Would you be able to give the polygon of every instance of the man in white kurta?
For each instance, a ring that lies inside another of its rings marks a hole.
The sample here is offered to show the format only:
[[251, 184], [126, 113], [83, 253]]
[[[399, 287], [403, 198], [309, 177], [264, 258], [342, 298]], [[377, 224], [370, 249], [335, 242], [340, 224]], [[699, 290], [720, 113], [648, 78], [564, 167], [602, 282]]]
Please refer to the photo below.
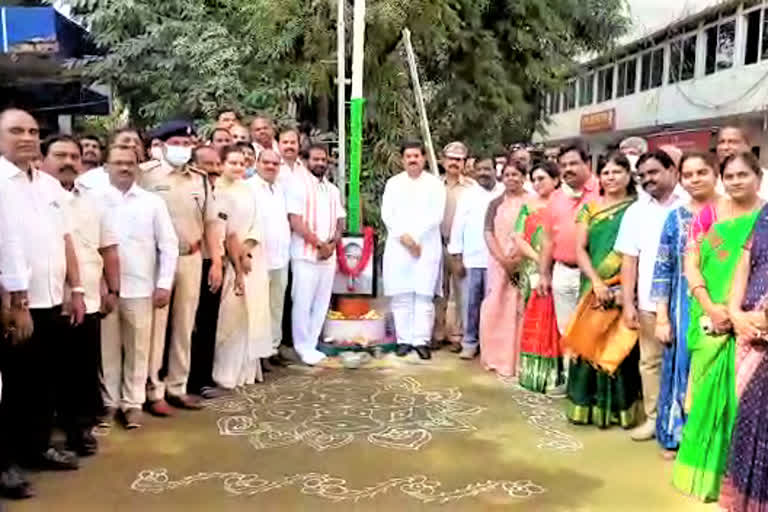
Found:
[[383, 273], [385, 295], [391, 297], [391, 307], [394, 319], [398, 345], [397, 354], [402, 357], [415, 349], [421, 359], [429, 359], [431, 355], [427, 344], [430, 339], [435, 314], [433, 299], [438, 292], [441, 275], [442, 249], [440, 226], [443, 219], [446, 197], [445, 187], [438, 177], [424, 171], [425, 159], [424, 149], [420, 142], [406, 143], [401, 152], [405, 171], [389, 179], [386, 185], [381, 206], [381, 214], [388, 233], [384, 252]]
[[260, 154], [257, 164], [258, 173], [246, 181], [253, 192], [261, 222], [263, 238], [263, 248], [266, 256], [269, 279], [269, 301], [271, 325], [272, 351], [271, 362], [278, 365], [282, 364], [277, 359], [279, 346], [282, 340], [282, 323], [285, 293], [288, 280], [288, 270], [290, 255], [290, 245], [291, 233], [288, 219], [285, 192], [281, 184], [276, 181], [280, 168], [280, 156], [269, 148]]
[[296, 175], [289, 199], [288, 211], [292, 230], [291, 249], [291, 262], [293, 274], [292, 297], [293, 302], [292, 317], [292, 326], [294, 347], [298, 355], [305, 364], [313, 365], [322, 361], [325, 355], [316, 348], [330, 302], [336, 267], [336, 246], [343, 233], [345, 213], [341, 201], [339, 189], [327, 180], [328, 152], [324, 146], [314, 145], [309, 149], [308, 172], [302, 172]]

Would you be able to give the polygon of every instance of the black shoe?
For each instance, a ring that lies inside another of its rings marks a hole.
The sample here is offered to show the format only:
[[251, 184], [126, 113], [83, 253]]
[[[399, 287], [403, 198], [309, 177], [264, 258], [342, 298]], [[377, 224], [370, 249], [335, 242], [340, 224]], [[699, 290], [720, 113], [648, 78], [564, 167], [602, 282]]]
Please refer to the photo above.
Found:
[[273, 371], [273, 368], [268, 358], [262, 358], [260, 361], [261, 366], [263, 374], [264, 373], [268, 373]]
[[90, 428], [83, 428], [83, 429], [75, 431], [67, 435], [67, 447], [81, 457], [90, 456], [96, 454], [98, 449], [98, 441], [93, 435]]
[[396, 351], [396, 355], [399, 357], [403, 357], [407, 355], [411, 351], [412, 347], [410, 345], [404, 344], [398, 344]]
[[444, 340], [431, 340], [429, 343], [428, 347], [432, 350], [440, 350], [444, 344]]
[[51, 447], [37, 457], [37, 460], [33, 461], [36, 467], [43, 470], [66, 471], [79, 469], [79, 459], [75, 453], [67, 450], [61, 450]]
[[0, 473], [0, 496], [10, 499], [19, 500], [34, 497], [35, 493], [30, 483], [26, 479], [21, 470], [16, 466], [12, 466]]
[[452, 344], [449, 350], [450, 350], [451, 353], [457, 353], [455, 354], [461, 353], [463, 349], [461, 344], [459, 343], [455, 343], [457, 344]]
[[268, 358], [268, 360], [269, 364], [273, 367], [285, 367], [286, 363], [284, 359], [279, 355], [273, 355]]
[[417, 353], [420, 359], [424, 360], [428, 360], [431, 359], [431, 352], [428, 346], [417, 346], [413, 348]]

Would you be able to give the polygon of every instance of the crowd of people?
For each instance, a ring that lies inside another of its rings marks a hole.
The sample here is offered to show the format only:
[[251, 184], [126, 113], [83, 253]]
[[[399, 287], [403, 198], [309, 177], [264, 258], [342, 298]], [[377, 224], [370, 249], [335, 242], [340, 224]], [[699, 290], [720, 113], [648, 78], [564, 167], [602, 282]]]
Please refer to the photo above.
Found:
[[[768, 509], [768, 430], [760, 420], [768, 411], [768, 358], [764, 357], [768, 339], [768, 253], [763, 248], [768, 242], [768, 189], [763, 182], [763, 172], [742, 128], [721, 128], [715, 152], [682, 152], [672, 145], [649, 150], [646, 140], [636, 137], [624, 140], [616, 152], [601, 160], [593, 175], [590, 156], [578, 145], [564, 147], [533, 160], [525, 149], [512, 154], [502, 165], [490, 156], [479, 156], [471, 163], [474, 180], [456, 199], [451, 192], [463, 183], [450, 146], [443, 152], [448, 202], [443, 220], [452, 226], [445, 246], [449, 254], [446, 283], [452, 302], [463, 308], [464, 334], [460, 357], [471, 360], [479, 351], [483, 367], [515, 379], [526, 389], [564, 398], [569, 422], [606, 428], [617, 425], [630, 430], [633, 441], [657, 440], [663, 457], [674, 462], [672, 483], [678, 490], [704, 501], [717, 501], [728, 511], [755, 511]], [[503, 185], [499, 191], [494, 179], [498, 171]]]
[[326, 356], [316, 348], [330, 300], [336, 265], [335, 251], [346, 224], [339, 188], [328, 180], [329, 148], [309, 142], [296, 128], [284, 128], [276, 139], [271, 118], [257, 115], [246, 128], [231, 111], [222, 114], [208, 141], [199, 140], [190, 122], [169, 121], [146, 136], [131, 126], [114, 132], [105, 146], [97, 136], [53, 134], [41, 141], [39, 123], [26, 111], [11, 108], [0, 113], [0, 283], [3, 289], [2, 320], [5, 337], [0, 346], [0, 369], [3, 384], [0, 402], [0, 495], [18, 500], [35, 494], [21, 468], [72, 470], [79, 468], [79, 457], [93, 455], [99, 449], [93, 428], [109, 429], [119, 420], [128, 430], [142, 427], [144, 410], [160, 418], [174, 415], [174, 409], [201, 410], [204, 399], [225, 396], [239, 386], [264, 381], [264, 373], [286, 363], [280, 352], [284, 324], [299, 360], [319, 365]]
[[[768, 430], [759, 423], [768, 408], [762, 397], [767, 388], [768, 216], [760, 166], [742, 129], [721, 128], [715, 152], [685, 153], [670, 145], [650, 151], [642, 138], [628, 138], [592, 172], [591, 158], [579, 144], [533, 153], [519, 146], [504, 155], [472, 154], [461, 141], [450, 142], [441, 150], [441, 177], [427, 171], [424, 146], [415, 140], [401, 146], [403, 171], [387, 180], [380, 206], [386, 232], [382, 280], [394, 323], [397, 356], [425, 359], [448, 343], [463, 361], [479, 357], [484, 368], [517, 380], [527, 390], [565, 398], [567, 418], [574, 423], [625, 427], [636, 442], [656, 439], [665, 458], [674, 460], [673, 485], [683, 492], [733, 511], [761, 510], [768, 505]], [[131, 126], [115, 131], [104, 145], [97, 136], [53, 134], [41, 141], [37, 120], [24, 110], [8, 109], [0, 113], [0, 272], [4, 340], [0, 345], [0, 368], [3, 384], [0, 405], [0, 495], [18, 499], [35, 495], [21, 467], [70, 471], [99, 449], [93, 428], [109, 429], [119, 420], [127, 430], [142, 427], [144, 410], [158, 417], [172, 416], [175, 409], [202, 409], [205, 400], [225, 396], [240, 386], [264, 381], [265, 373], [286, 364], [284, 346], [289, 344], [300, 363], [323, 367], [328, 359], [317, 346], [330, 305], [340, 242], [346, 226], [342, 194], [329, 175], [329, 150], [292, 126], [277, 131], [269, 116], [257, 115], [245, 123], [235, 111], [222, 111], [207, 141], [198, 138], [192, 123], [169, 121], [146, 135]], [[63, 444], [55, 441], [54, 426], [64, 433]]]

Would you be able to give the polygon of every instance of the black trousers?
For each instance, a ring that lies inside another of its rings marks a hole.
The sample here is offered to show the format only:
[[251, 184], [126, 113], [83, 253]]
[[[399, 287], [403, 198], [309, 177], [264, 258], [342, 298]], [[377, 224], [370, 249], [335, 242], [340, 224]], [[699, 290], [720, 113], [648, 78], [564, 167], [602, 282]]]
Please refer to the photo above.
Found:
[[57, 372], [63, 368], [60, 361], [56, 361], [56, 348], [58, 344], [67, 344], [67, 338], [60, 307], [44, 309], [32, 309], [31, 314], [34, 324], [34, 332], [30, 339], [14, 346], [7, 340], [0, 341], [0, 367], [3, 382], [2, 399], [0, 403], [0, 467], [4, 469], [13, 463], [22, 462], [45, 451], [49, 446], [53, 424], [56, 390], [61, 383], [56, 380]]
[[292, 265], [289, 264], [289, 268], [287, 284], [286, 288], [282, 322], [282, 340], [281, 345], [289, 347], [293, 347], [292, 328], [292, 282], [293, 280]]
[[[57, 360], [55, 372], [57, 385], [56, 408], [60, 425], [67, 432], [74, 432], [94, 425], [98, 416], [102, 413], [104, 408], [100, 385], [101, 363], [101, 343], [100, 336], [101, 318], [98, 313], [85, 315], [84, 322], [78, 326], [66, 325], [63, 332], [65, 339], [57, 345]], [[63, 320], [68, 323], [68, 317]]]
[[204, 259], [203, 265], [199, 305], [196, 314], [195, 327], [192, 335], [191, 344], [190, 374], [188, 379], [187, 392], [193, 394], [199, 394], [202, 388], [208, 386], [216, 386], [212, 378], [216, 333], [221, 297], [221, 289], [216, 293], [212, 293], [208, 286], [207, 276], [211, 266], [211, 259]]

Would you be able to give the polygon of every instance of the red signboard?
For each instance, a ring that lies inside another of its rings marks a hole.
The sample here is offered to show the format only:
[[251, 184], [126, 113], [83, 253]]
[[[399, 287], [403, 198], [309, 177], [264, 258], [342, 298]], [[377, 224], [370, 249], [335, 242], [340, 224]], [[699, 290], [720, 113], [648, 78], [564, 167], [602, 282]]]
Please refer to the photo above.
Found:
[[664, 145], [671, 145], [675, 146], [684, 152], [689, 151], [708, 151], [710, 147], [710, 143], [712, 139], [712, 132], [708, 129], [695, 131], [694, 130], [674, 132], [663, 132], [646, 137], [650, 150], [654, 150]]
[[615, 109], [611, 109], [581, 115], [580, 128], [582, 134], [587, 134], [611, 131], [615, 129]]

